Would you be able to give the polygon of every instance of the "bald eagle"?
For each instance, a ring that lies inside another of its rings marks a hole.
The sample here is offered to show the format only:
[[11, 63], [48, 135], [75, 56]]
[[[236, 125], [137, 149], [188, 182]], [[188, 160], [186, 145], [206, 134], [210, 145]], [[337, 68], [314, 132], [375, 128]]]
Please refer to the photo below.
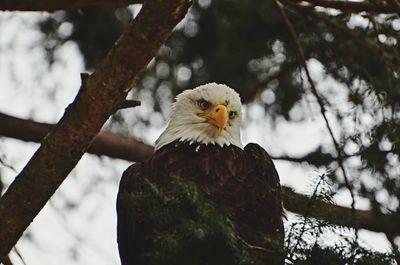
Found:
[[269, 155], [261, 146], [251, 143], [243, 147], [240, 136], [240, 130], [242, 114], [239, 94], [224, 84], [209, 83], [190, 90], [186, 90], [177, 96], [173, 106], [170, 119], [167, 127], [157, 140], [155, 146], [155, 152], [149, 160], [131, 165], [124, 173], [121, 179], [117, 201], [117, 212], [118, 216], [117, 231], [117, 238], [121, 261], [122, 265], [140, 265], [147, 264], [145, 252], [147, 247], [151, 245], [151, 240], [147, 234], [152, 227], [146, 220], [136, 215], [126, 201], [122, 200], [123, 196], [138, 190], [137, 183], [139, 179], [147, 178], [165, 185], [174, 177], [194, 179], [199, 190], [214, 203], [217, 208], [229, 213], [235, 224], [235, 228], [240, 238], [251, 244], [257, 244], [263, 236], [282, 237], [283, 230], [282, 219], [283, 213], [280, 192], [279, 176]]

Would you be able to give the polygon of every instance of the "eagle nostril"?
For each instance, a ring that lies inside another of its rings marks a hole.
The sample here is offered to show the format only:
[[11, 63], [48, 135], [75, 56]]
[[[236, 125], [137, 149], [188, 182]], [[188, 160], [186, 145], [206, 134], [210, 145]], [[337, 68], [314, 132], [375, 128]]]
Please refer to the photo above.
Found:
[[221, 109], [219, 108], [217, 108], [215, 111], [216, 112], [217, 112]]

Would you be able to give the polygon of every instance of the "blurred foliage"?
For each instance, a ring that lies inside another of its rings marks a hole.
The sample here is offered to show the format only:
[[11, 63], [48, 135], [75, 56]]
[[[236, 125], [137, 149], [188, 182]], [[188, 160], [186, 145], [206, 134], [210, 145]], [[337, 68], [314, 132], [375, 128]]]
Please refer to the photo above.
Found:
[[[369, 199], [374, 210], [381, 212], [400, 212], [399, 202], [400, 194], [400, 44], [400, 20], [398, 14], [386, 15], [362, 13], [354, 14], [318, 8], [305, 8], [284, 0], [284, 8], [294, 26], [306, 57], [319, 93], [330, 116], [330, 121], [334, 124], [337, 140], [343, 152], [343, 163], [349, 172], [350, 182], [356, 194]], [[298, 55], [285, 25], [273, 1], [200, 0], [193, 3], [193, 7], [185, 19], [176, 29], [143, 74], [133, 93], [141, 100], [147, 101], [154, 111], [136, 116], [135, 124], [140, 132], [145, 131], [148, 125], [166, 118], [174, 96], [181, 91], [211, 81], [225, 83], [237, 90], [245, 103], [256, 103], [263, 107], [272, 124], [278, 120], [298, 122], [320, 115], [320, 107], [316, 104], [303, 70], [299, 68]], [[100, 7], [87, 8], [77, 11], [57, 12], [43, 19], [39, 26], [44, 34], [43, 43], [47, 50], [50, 64], [54, 57], [53, 53], [59, 46], [68, 41], [77, 42], [89, 71], [93, 70], [109, 50], [127, 22], [138, 13], [138, 5], [124, 8]], [[331, 168], [334, 187], [338, 190], [347, 188], [337, 161], [337, 153], [334, 148], [321, 145], [303, 157], [287, 160], [297, 162], [305, 162], [318, 168]], [[114, 126], [122, 127], [133, 123], [120, 113], [113, 116]]]

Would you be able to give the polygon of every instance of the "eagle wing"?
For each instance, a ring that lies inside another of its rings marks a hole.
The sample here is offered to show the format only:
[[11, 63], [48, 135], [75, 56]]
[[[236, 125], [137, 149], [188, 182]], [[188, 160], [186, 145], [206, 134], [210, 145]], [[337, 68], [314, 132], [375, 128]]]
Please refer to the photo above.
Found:
[[275, 196], [276, 200], [280, 202], [281, 200], [280, 193], [281, 191], [279, 175], [278, 174], [274, 164], [271, 158], [265, 149], [259, 145], [254, 143], [250, 143], [245, 146], [244, 150], [247, 154], [252, 162], [257, 171], [262, 177], [266, 179], [270, 187], [272, 192]]
[[137, 182], [141, 178], [143, 165], [142, 163], [135, 163], [126, 169], [122, 176], [120, 183], [117, 199], [117, 239], [121, 262], [122, 265], [143, 264], [144, 262], [142, 254], [145, 248], [146, 236], [146, 229], [142, 224], [138, 225], [137, 221], [138, 217], [135, 215], [135, 211], [129, 201], [129, 196], [137, 186]]
[[166, 188], [172, 176], [193, 179], [206, 197], [213, 201], [218, 209], [228, 213], [236, 224], [238, 234], [250, 243], [257, 242], [265, 235], [283, 241], [282, 206], [280, 196], [280, 190], [279, 177], [271, 158], [263, 148], [256, 144], [248, 144], [243, 150], [235, 146], [226, 146], [222, 148], [218, 146], [204, 146], [200, 148], [191, 145], [180, 143], [174, 143], [157, 151], [149, 161], [132, 165], [123, 173], [117, 199], [117, 211], [118, 215], [117, 230], [118, 244], [122, 265], [147, 264], [143, 255], [151, 244], [151, 224], [136, 210], [131, 207], [128, 196], [140, 189], [139, 180], [145, 178], [155, 181]]
[[268, 205], [267, 207], [271, 212], [267, 213], [270, 218], [270, 222], [269, 227], [273, 227], [275, 231], [269, 234], [269, 237], [279, 244], [275, 246], [276, 252], [271, 257], [271, 264], [284, 264], [284, 256], [282, 251], [284, 243], [284, 232], [283, 217], [285, 217], [281, 197], [281, 192], [280, 179], [277, 171], [271, 157], [265, 149], [259, 145], [254, 143], [250, 143], [245, 146], [244, 150], [252, 162], [257, 172], [266, 180], [269, 187], [269, 193], [272, 197], [273, 202], [267, 201]]

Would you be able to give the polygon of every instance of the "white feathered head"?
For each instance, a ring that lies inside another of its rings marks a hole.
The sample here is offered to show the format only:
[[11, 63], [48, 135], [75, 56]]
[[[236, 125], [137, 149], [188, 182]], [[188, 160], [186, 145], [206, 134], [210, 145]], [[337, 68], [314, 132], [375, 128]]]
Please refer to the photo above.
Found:
[[226, 85], [214, 83], [209, 83], [193, 89], [187, 90], [181, 93], [176, 97], [176, 101], [173, 105], [171, 116], [167, 127], [157, 140], [155, 146], [156, 150], [176, 140], [188, 142], [192, 144], [198, 143], [201, 144], [216, 144], [222, 146], [231, 144], [242, 148], [240, 136], [241, 114], [241, 103], [239, 94]]

